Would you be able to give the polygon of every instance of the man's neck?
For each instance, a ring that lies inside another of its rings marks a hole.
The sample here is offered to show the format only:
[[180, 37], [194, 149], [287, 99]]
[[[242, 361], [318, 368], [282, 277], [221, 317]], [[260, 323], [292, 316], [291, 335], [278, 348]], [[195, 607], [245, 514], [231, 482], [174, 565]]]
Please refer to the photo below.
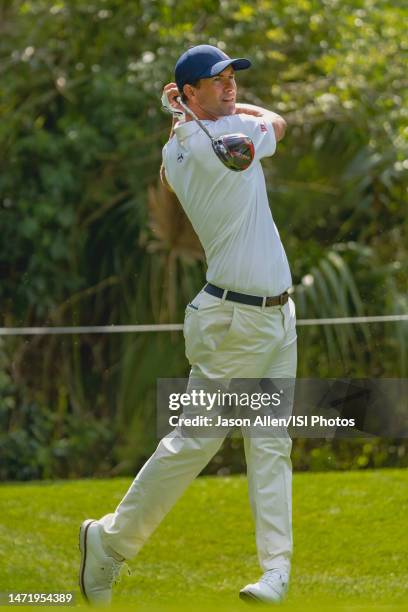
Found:
[[[206, 110], [201, 107], [200, 106], [191, 104], [192, 105], [188, 105], [197, 117], [198, 119], [203, 120], [208, 120], [215, 121], [219, 119], [220, 117], [211, 112]], [[193, 120], [193, 118], [186, 112], [185, 111], [186, 122]]]

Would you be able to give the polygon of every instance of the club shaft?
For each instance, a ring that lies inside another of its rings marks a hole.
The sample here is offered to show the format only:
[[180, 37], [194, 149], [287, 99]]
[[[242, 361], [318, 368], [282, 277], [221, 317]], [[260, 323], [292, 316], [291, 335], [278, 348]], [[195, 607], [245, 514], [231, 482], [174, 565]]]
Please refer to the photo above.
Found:
[[182, 107], [198, 124], [210, 139], [212, 141], [213, 141], [213, 137], [204, 125], [191, 109], [182, 101], [180, 97], [179, 98], [178, 96], [177, 101]]

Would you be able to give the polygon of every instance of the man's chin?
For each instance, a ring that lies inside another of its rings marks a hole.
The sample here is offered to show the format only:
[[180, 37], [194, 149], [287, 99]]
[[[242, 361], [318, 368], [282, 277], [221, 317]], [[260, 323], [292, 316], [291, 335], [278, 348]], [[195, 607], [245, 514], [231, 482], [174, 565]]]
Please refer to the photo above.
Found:
[[227, 102], [223, 104], [222, 111], [220, 112], [220, 116], [227, 116], [232, 115], [236, 113], [236, 106], [235, 102]]

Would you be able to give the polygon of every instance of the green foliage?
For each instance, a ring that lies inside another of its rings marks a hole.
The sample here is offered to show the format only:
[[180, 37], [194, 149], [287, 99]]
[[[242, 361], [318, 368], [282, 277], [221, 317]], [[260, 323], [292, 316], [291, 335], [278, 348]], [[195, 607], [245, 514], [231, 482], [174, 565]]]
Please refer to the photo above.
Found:
[[[173, 78], [174, 61], [187, 46], [203, 43], [217, 44], [232, 55], [251, 57], [254, 67], [237, 75], [241, 100], [266, 106], [285, 116], [289, 127], [276, 155], [264, 162], [272, 210], [291, 263], [299, 318], [407, 312], [407, 223], [406, 206], [408, 154], [406, 67], [406, 3], [383, 0], [300, 0], [273, 0], [139, 1], [108, 0], [89, 3], [59, 0], [0, 2], [0, 226], [1, 324], [8, 326], [50, 323], [54, 325], [140, 323], [183, 319], [183, 305], [203, 283], [203, 263], [177, 243], [161, 238], [148, 215], [148, 189], [156, 184], [162, 149], [169, 130], [169, 118], [160, 110], [161, 87]], [[121, 447], [112, 463], [137, 466], [153, 447], [154, 387], [158, 375], [185, 375], [187, 368], [180, 335], [163, 337], [91, 336], [8, 340], [3, 349], [6, 363], [2, 415], [21, 411], [21, 425], [34, 421], [53, 438], [58, 430], [53, 408], [63, 402], [65, 436], [73, 436], [80, 458], [89, 442], [104, 458], [110, 436], [105, 431], [114, 421]], [[299, 376], [407, 376], [407, 324], [375, 325], [299, 329]], [[52, 444], [46, 452], [25, 433], [8, 448], [27, 449], [26, 461], [36, 464], [31, 474], [48, 474], [55, 455]], [[86, 414], [90, 424], [100, 423], [96, 441], [78, 440], [75, 431]], [[104, 473], [106, 465], [95, 460], [94, 467]], [[88, 473], [80, 460], [75, 473]], [[72, 459], [76, 450], [64, 450]]]
[[[322, 319], [334, 317], [346, 317], [375, 315], [381, 312], [400, 314], [407, 312], [408, 303], [406, 293], [399, 289], [395, 272], [400, 270], [400, 266], [393, 263], [384, 265], [373, 249], [355, 242], [334, 244], [321, 260], [317, 262], [295, 287], [294, 295], [298, 319], [311, 318]], [[317, 371], [322, 377], [382, 377], [404, 376], [407, 372], [406, 346], [408, 339], [408, 327], [405, 323], [377, 324], [353, 324], [307, 326], [299, 330], [299, 371], [301, 376], [315, 376]]]
[[398, 466], [403, 467], [408, 467], [408, 448], [405, 440], [395, 440], [391, 441], [378, 438], [365, 439], [348, 439], [320, 440], [316, 445], [316, 441], [305, 439], [297, 439], [294, 443], [292, 457], [293, 466], [300, 471], [358, 470]]
[[13, 382], [7, 370], [3, 348], [0, 342], [0, 480], [25, 480], [61, 477], [73, 477], [78, 474], [88, 475], [107, 474], [116, 463], [115, 452], [115, 444], [117, 440], [117, 426], [109, 419], [84, 411], [75, 411], [69, 404], [66, 396], [60, 396], [54, 406], [50, 407], [35, 399], [28, 400]]
[[0, 473], [0, 480], [25, 480], [62, 477], [67, 478], [80, 474], [87, 476], [110, 473], [112, 464], [116, 464], [113, 450], [115, 438], [111, 423], [86, 414], [78, 415], [66, 414], [64, 418], [34, 403], [28, 405], [20, 401], [18, 412], [20, 423], [13, 423], [12, 427], [5, 426], [13, 419], [11, 412], [1, 408], [0, 454], [2, 459]]

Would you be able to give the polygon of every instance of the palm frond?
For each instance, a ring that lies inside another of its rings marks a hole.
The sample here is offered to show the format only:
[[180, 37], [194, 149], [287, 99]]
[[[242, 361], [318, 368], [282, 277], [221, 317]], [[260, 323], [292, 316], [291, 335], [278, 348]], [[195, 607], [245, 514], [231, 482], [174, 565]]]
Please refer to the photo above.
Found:
[[[344, 258], [337, 252], [331, 250], [309, 273], [303, 277], [302, 282], [295, 286], [295, 296], [299, 318], [320, 318], [347, 317], [364, 314], [364, 308], [362, 300], [352, 274]], [[358, 331], [352, 324], [344, 324], [335, 326], [323, 325], [319, 332], [315, 330], [311, 337], [324, 336], [328, 362], [334, 363], [340, 360], [344, 365], [357, 361], [364, 362], [366, 352], [359, 336], [362, 334], [366, 344], [370, 341], [370, 331], [360, 324]]]
[[204, 252], [191, 223], [174, 193], [168, 191], [160, 182], [157, 187], [151, 185], [148, 190], [149, 222], [150, 238], [145, 239], [145, 247], [149, 256], [148, 260], [150, 284], [150, 297], [155, 320], [162, 322], [174, 319], [182, 304], [192, 298], [193, 291], [189, 291], [188, 286], [197, 285], [196, 263], [204, 261]]

